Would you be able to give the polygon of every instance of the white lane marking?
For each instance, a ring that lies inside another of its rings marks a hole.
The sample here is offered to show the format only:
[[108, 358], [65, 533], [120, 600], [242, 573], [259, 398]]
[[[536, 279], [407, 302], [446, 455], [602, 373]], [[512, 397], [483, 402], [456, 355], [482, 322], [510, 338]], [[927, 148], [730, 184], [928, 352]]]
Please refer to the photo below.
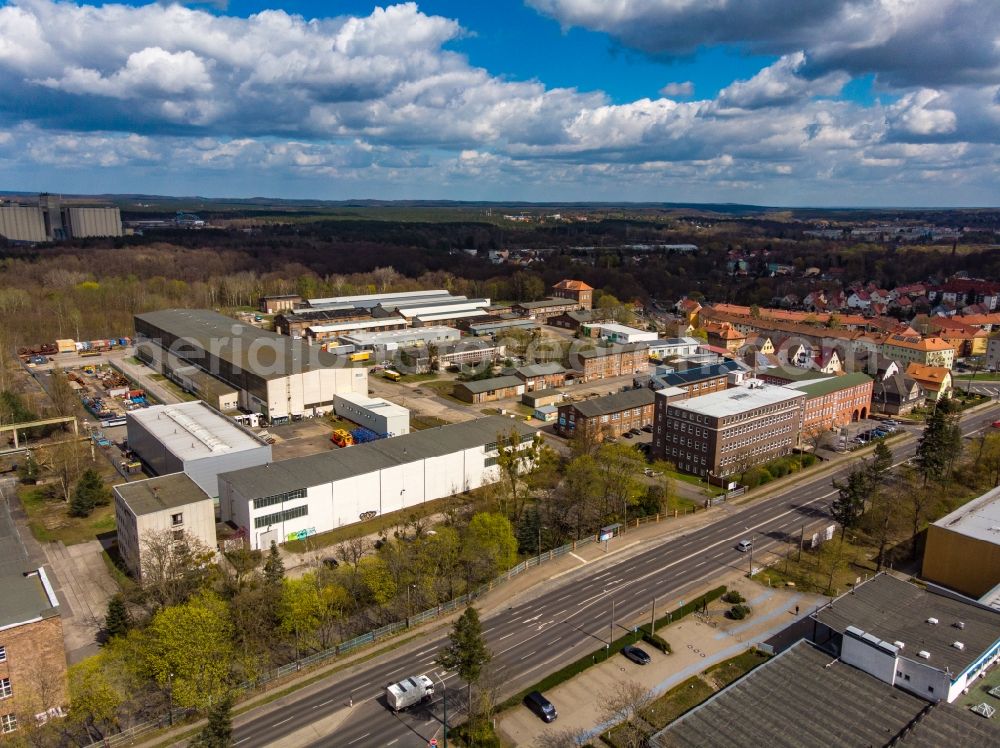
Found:
[[366, 733], [363, 735], [358, 737], [353, 740], [347, 742], [347, 745], [350, 745], [366, 738], [370, 735], [370, 733]]
[[501, 641], [513, 635], [517, 632], [512, 632], [507, 634], [506, 634], [498, 639], [498, 641]]
[[569, 609], [563, 609], [553, 615], [557, 618], [568, 610]]
[[292, 720], [293, 718], [294, 717], [290, 717], [283, 720], [273, 724], [272, 727], [276, 727], [286, 723]]
[[397, 738], [385, 744], [387, 745], [385, 746], [389, 746], [393, 745], [398, 742], [398, 738]]
[[328, 700], [323, 702], [312, 707], [314, 709], [322, 707], [327, 705], [333, 702], [333, 698]]
[[571, 551], [571, 552], [568, 553], [575, 558], [583, 564], [586, 564], [590, 562], [580, 556]]
[[234, 746], [246, 741], [247, 740], [249, 740], [249, 737], [244, 737], [246, 738], [243, 738], [234, 742]]
[[522, 661], [535, 654], [535, 650], [531, 652], [526, 654], [520, 658], [518, 659], [522, 660]]

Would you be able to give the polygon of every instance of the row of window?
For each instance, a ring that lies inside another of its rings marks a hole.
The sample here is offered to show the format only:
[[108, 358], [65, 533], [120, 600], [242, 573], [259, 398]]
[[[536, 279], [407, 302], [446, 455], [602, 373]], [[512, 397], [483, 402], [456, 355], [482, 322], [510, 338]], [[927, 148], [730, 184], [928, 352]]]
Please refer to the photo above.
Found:
[[302, 488], [283, 493], [265, 497], [254, 499], [254, 508], [258, 509], [286, 502], [295, 499], [299, 499], [306, 498], [307, 493], [306, 489]]
[[308, 515], [308, 506], [301, 506], [287, 509], [283, 511], [255, 518], [254, 523], [255, 528], [259, 528], [280, 523], [284, 521]]

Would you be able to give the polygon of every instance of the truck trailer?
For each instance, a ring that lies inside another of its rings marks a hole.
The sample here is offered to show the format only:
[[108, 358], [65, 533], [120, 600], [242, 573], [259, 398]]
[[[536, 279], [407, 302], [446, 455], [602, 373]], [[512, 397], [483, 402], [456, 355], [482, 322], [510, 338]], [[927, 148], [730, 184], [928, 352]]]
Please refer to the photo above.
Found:
[[415, 675], [407, 678], [397, 683], [386, 685], [386, 698], [389, 708], [395, 713], [409, 708], [415, 705], [430, 701], [434, 694], [434, 684], [427, 675]]

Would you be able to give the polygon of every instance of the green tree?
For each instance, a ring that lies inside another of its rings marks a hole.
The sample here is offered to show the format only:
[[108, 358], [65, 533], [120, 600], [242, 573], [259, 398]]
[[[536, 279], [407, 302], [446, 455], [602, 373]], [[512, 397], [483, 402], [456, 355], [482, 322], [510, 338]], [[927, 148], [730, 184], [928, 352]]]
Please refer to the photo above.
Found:
[[846, 531], [857, 527], [865, 509], [865, 504], [869, 491], [869, 483], [867, 471], [862, 467], [858, 467], [850, 472], [845, 482], [833, 481], [833, 485], [839, 493], [831, 505], [831, 515], [841, 527], [841, 540], [845, 538]]
[[23, 462], [19, 464], [17, 472], [19, 480], [26, 485], [32, 485], [36, 483], [39, 475], [40, 469], [37, 461], [32, 452], [28, 452]]
[[517, 541], [510, 521], [500, 513], [480, 512], [473, 516], [464, 534], [462, 556], [469, 573], [469, 581], [483, 581], [512, 566], [517, 560]]
[[277, 589], [280, 588], [283, 580], [285, 571], [282, 559], [276, 543], [272, 540], [270, 546], [269, 553], [264, 565], [264, 579], [267, 586]]
[[70, 705], [69, 718], [71, 722], [82, 727], [90, 738], [99, 740], [110, 732], [114, 731], [118, 723], [119, 709], [125, 701], [125, 696], [118, 684], [113, 680], [110, 674], [114, 670], [113, 659], [106, 651], [71, 665], [68, 669], [68, 692]]
[[524, 477], [532, 468], [542, 447], [541, 434], [536, 434], [527, 442], [522, 441], [522, 436], [513, 428], [508, 434], [497, 434], [497, 464], [500, 470], [505, 495], [510, 498], [501, 507], [504, 513], [516, 521], [523, 510], [523, 488]]
[[114, 594], [108, 603], [105, 621], [104, 630], [108, 639], [118, 636], [122, 636], [126, 635], [133, 625], [132, 619], [126, 604], [124, 598], [121, 594]]
[[146, 645], [143, 652], [147, 669], [160, 687], [171, 689], [173, 702], [178, 706], [202, 708], [225, 697], [229, 690], [231, 670], [235, 653], [233, 643], [233, 628], [226, 604], [216, 594], [205, 591], [185, 603], [164, 608], [154, 616], [146, 632]]
[[485, 668], [492, 659], [492, 653], [486, 643], [478, 611], [470, 605], [455, 622], [446, 647], [438, 653], [436, 661], [442, 668], [456, 672], [469, 686], [469, 704], [470, 714], [472, 709], [471, 690], [479, 681]]
[[647, 487], [642, 478], [646, 463], [640, 452], [630, 445], [610, 443], [601, 445], [597, 452], [596, 459], [597, 470], [600, 477], [600, 487], [603, 504], [601, 512], [602, 522], [614, 519], [627, 521], [628, 507], [638, 504]]
[[946, 477], [957, 456], [961, 453], [961, 432], [955, 417], [951, 412], [949, 400], [940, 400], [928, 418], [916, 450], [916, 463], [925, 485], [931, 480], [940, 481]]
[[77, 517], [88, 517], [97, 506], [103, 506], [110, 503], [111, 495], [99, 473], [93, 469], [86, 469], [77, 482], [70, 503], [70, 515]]
[[281, 602], [279, 608], [280, 630], [295, 642], [296, 657], [303, 647], [315, 645], [314, 635], [320, 624], [322, 613], [322, 606], [316, 586], [311, 579], [305, 577], [297, 579], [285, 579], [282, 586]]
[[233, 701], [232, 694], [227, 694], [209, 708], [207, 723], [191, 743], [192, 748], [228, 748], [233, 745], [232, 709]]

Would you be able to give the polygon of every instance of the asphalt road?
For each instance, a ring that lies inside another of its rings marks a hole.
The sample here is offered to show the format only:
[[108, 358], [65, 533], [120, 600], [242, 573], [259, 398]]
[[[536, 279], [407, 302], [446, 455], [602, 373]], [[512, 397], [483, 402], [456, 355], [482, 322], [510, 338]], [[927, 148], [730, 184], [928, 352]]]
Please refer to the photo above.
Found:
[[[832, 522], [827, 512], [834, 493], [830, 480], [845, 475], [852, 467], [847, 463], [836, 470], [763, 499], [726, 511], [709, 525], [629, 557], [611, 557], [606, 565], [596, 561], [542, 587], [530, 598], [484, 617], [484, 628], [504, 685], [504, 695], [512, 693], [649, 619], [653, 598], [659, 611], [679, 605], [687, 589], [726, 570], [749, 568], [750, 556], [734, 549], [740, 539], [754, 537], [754, 566], [766, 561], [770, 553], [797, 539], [804, 526], [806, 535]], [[331, 734], [311, 746], [427, 746], [431, 738], [442, 739], [442, 688], [429, 705], [394, 716], [384, 705], [383, 686], [413, 674], [438, 672], [433, 661], [445, 637], [428, 635], [416, 652], [389, 653], [368, 662], [359, 673], [331, 675], [326, 687], [277, 711], [238, 723], [235, 732], [235, 745], [245, 748], [280, 745], [292, 732], [340, 711], [353, 698], [351, 713]], [[452, 674], [444, 674], [449, 700], [449, 724], [458, 724], [464, 716], [458, 707], [465, 697], [461, 682]], [[966, 434], [988, 427], [996, 417], [996, 407], [967, 418], [962, 426]], [[897, 464], [913, 455], [915, 444], [893, 446]]]

